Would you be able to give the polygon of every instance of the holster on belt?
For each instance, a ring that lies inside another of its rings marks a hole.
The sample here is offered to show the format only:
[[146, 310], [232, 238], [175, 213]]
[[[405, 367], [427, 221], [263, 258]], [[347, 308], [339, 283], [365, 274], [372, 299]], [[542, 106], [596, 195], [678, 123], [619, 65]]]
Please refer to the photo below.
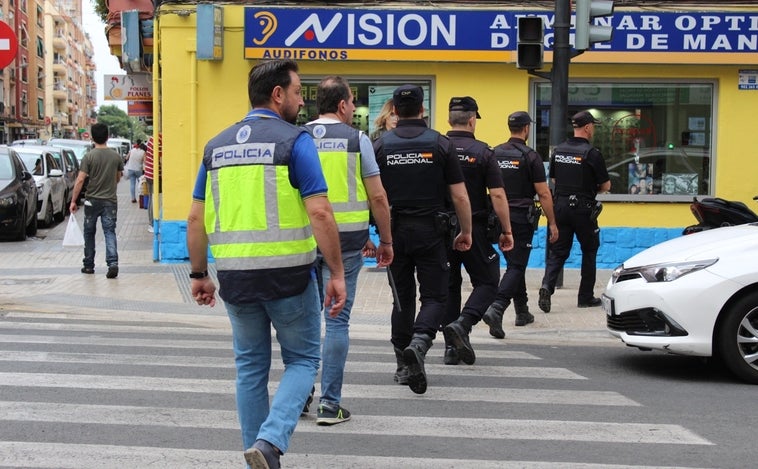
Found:
[[592, 221], [596, 221], [602, 211], [603, 207], [603, 203], [599, 201], [595, 201], [594, 205], [591, 209], [590, 218]]
[[537, 231], [539, 225], [539, 221], [541, 216], [543, 212], [540, 204], [535, 201], [535, 203], [529, 206], [527, 210], [527, 220], [532, 226], [534, 231]]
[[486, 238], [489, 243], [493, 244], [498, 243], [500, 234], [502, 233], [502, 228], [498, 216], [493, 212], [488, 213], [487, 221]]

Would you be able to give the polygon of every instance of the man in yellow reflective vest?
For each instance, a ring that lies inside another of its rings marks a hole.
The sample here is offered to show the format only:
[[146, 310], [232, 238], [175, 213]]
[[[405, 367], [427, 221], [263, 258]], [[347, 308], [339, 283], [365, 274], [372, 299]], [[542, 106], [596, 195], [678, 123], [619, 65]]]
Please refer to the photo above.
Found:
[[[335, 317], [345, 305], [346, 294], [338, 231], [313, 140], [304, 130], [293, 125], [303, 102], [297, 64], [289, 59], [259, 62], [249, 73], [248, 92], [252, 109], [243, 120], [228, 127], [206, 144], [193, 195], [187, 229], [187, 241], [191, 266], [191, 293], [198, 304], [215, 306], [215, 285], [207, 272], [207, 250], [209, 245], [216, 263], [220, 297], [224, 300], [232, 328], [237, 376], [237, 404], [247, 464], [253, 467], [279, 468], [280, 456], [288, 450], [289, 441], [314, 382], [319, 367], [320, 327], [320, 305], [314, 267], [317, 243], [331, 273], [326, 289], [324, 308]], [[268, 376], [271, 363], [271, 324], [275, 328], [285, 370], [269, 407]]]
[[[347, 293], [345, 306], [337, 317], [330, 317], [325, 314], [325, 334], [322, 347], [321, 395], [317, 413], [317, 425], [331, 425], [350, 420], [351, 413], [340, 405], [344, 371], [349, 345], [349, 319], [356, 291], [358, 275], [363, 264], [363, 255], [376, 256], [378, 267], [384, 267], [392, 263], [393, 255], [389, 206], [370, 139], [366, 134], [350, 126], [355, 109], [354, 96], [346, 79], [336, 76], [323, 78], [318, 87], [316, 101], [320, 118], [307, 124], [306, 128], [314, 138], [329, 189], [329, 197], [339, 229]], [[380, 236], [378, 249], [369, 239], [369, 207], [373, 214]], [[330, 279], [330, 270], [319, 253], [318, 262], [323, 281]]]

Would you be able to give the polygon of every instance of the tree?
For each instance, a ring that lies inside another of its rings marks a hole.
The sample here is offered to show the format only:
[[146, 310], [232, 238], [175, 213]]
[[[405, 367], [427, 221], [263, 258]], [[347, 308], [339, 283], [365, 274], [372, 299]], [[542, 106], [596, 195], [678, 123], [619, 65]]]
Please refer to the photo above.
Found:
[[106, 0], [90, 0], [94, 6], [94, 12], [101, 18], [103, 22], [107, 24], [107, 19], [109, 11], [108, 9]]
[[139, 140], [146, 141], [147, 137], [146, 126], [142, 121], [134, 117], [130, 117], [121, 109], [117, 106], [113, 105], [104, 105], [99, 108], [97, 118], [97, 122], [105, 124], [109, 127], [110, 135], [112, 137], [126, 138], [133, 141]]

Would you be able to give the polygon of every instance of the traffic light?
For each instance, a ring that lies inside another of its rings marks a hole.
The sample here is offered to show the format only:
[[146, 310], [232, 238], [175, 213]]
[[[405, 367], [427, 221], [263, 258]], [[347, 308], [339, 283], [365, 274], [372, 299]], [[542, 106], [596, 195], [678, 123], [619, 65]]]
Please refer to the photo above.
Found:
[[606, 42], [611, 40], [614, 29], [610, 26], [601, 26], [593, 24], [594, 17], [603, 17], [612, 15], [614, 10], [614, 2], [607, 0], [576, 0], [575, 50], [588, 50], [592, 44], [599, 42]]
[[530, 16], [518, 18], [517, 41], [517, 68], [522, 69], [540, 69], [543, 65], [543, 51], [544, 29], [543, 21], [542, 17]]

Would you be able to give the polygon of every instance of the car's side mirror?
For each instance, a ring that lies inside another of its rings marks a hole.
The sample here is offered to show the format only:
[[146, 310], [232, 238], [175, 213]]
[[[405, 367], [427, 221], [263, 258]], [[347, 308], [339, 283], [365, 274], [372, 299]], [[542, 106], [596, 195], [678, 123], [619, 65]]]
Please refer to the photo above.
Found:
[[31, 173], [27, 171], [23, 171], [22, 178], [23, 181], [27, 181], [33, 178], [32, 174]]
[[51, 169], [49, 173], [49, 176], [52, 177], [61, 177], [63, 176], [63, 172], [59, 169]]

